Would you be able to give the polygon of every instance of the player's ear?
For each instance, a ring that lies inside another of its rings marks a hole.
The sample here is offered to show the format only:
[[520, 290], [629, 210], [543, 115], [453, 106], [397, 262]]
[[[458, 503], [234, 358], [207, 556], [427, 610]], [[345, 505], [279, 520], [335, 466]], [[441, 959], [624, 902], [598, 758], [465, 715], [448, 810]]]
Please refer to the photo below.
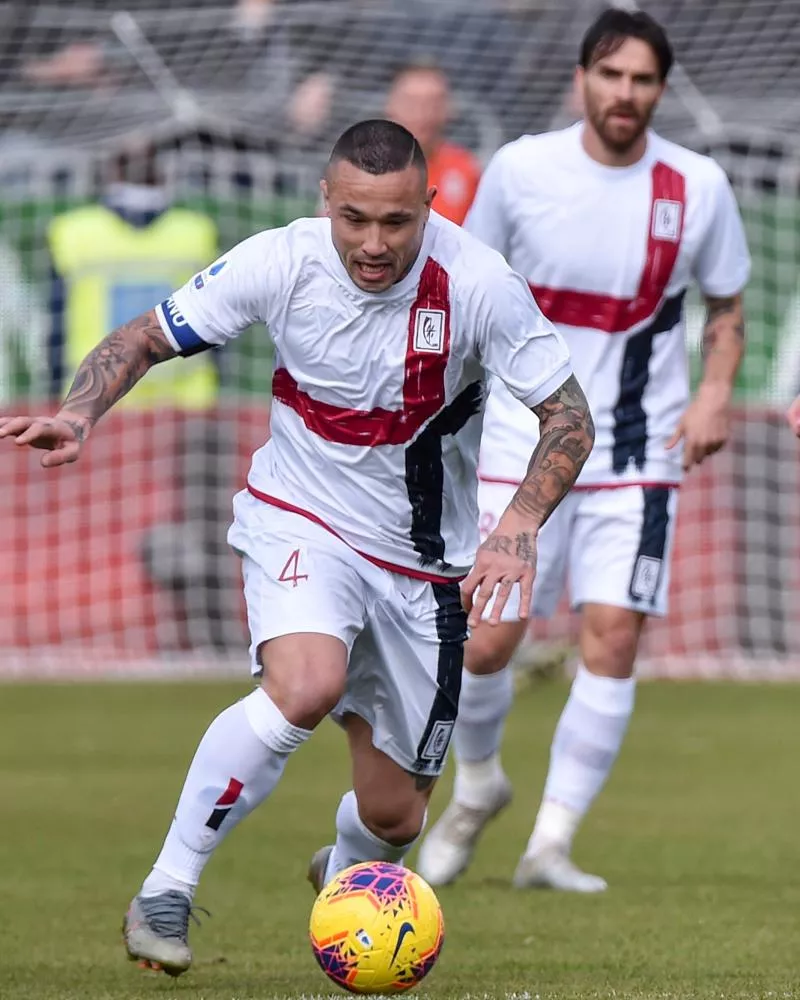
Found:
[[327, 180], [324, 177], [320, 182], [320, 187], [323, 203], [323, 216], [330, 216], [329, 193]]
[[584, 114], [584, 104], [585, 70], [581, 65], [576, 65], [571, 91], [568, 97], [568, 111], [573, 114], [580, 116]]
[[425, 204], [426, 208], [430, 210], [436, 195], [438, 193], [438, 189], [435, 185], [431, 185], [428, 189], [426, 193]]

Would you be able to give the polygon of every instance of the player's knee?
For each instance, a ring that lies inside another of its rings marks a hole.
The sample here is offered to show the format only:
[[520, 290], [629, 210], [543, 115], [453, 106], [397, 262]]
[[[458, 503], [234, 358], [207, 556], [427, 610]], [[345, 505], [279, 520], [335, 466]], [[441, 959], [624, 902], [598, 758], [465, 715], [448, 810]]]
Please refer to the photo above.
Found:
[[289, 660], [269, 655], [263, 659], [264, 673], [261, 685], [290, 724], [307, 729], [313, 729], [331, 712], [343, 695], [345, 682], [345, 670], [340, 663], [321, 657], [317, 659], [311, 656], [296, 655]]
[[633, 674], [641, 627], [641, 618], [637, 615], [629, 612], [616, 615], [609, 615], [598, 621], [590, 622], [583, 630], [583, 661], [589, 671], [597, 675], [624, 678]]
[[421, 834], [425, 821], [427, 802], [421, 795], [413, 798], [398, 797], [396, 800], [389, 796], [365, 802], [359, 800], [359, 814], [364, 825], [377, 837], [389, 844], [400, 847], [411, 843]]
[[493, 627], [483, 623], [473, 630], [465, 646], [464, 665], [469, 672], [476, 675], [487, 675], [495, 673], [507, 666], [524, 635], [526, 625], [524, 621], [505, 622]]

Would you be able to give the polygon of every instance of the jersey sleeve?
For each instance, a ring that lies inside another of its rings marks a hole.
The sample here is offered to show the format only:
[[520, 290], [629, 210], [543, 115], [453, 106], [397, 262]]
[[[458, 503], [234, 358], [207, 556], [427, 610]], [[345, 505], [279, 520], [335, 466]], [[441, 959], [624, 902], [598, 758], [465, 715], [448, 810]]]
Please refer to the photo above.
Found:
[[510, 218], [507, 210], [505, 170], [501, 149], [489, 163], [478, 184], [474, 199], [464, 222], [464, 228], [483, 242], [507, 257], [510, 243]]
[[283, 230], [278, 229], [257, 234], [240, 243], [189, 281], [156, 307], [156, 315], [167, 338], [181, 355], [190, 355], [213, 346], [222, 346], [256, 322], [267, 321], [274, 306], [280, 302], [285, 281], [281, 250]]
[[524, 279], [505, 266], [502, 270], [490, 275], [480, 308], [477, 325], [479, 354], [485, 369], [505, 384], [513, 396], [529, 407], [534, 407], [554, 393], [572, 373], [569, 351], [564, 339], [540, 311]]
[[712, 210], [694, 267], [694, 276], [703, 294], [714, 297], [727, 297], [741, 292], [747, 283], [750, 273], [751, 261], [742, 220], [731, 185], [720, 167], [714, 190], [710, 192], [712, 200]]

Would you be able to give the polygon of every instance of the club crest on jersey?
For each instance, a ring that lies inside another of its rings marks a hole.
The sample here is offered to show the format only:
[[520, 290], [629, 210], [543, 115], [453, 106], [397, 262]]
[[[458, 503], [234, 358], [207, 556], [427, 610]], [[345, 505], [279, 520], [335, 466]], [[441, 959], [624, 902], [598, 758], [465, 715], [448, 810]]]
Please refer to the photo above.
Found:
[[414, 331], [414, 350], [418, 352], [442, 354], [444, 347], [445, 314], [444, 310], [419, 309], [416, 315]]
[[675, 242], [679, 240], [681, 227], [682, 205], [677, 201], [662, 199], [656, 199], [653, 207], [652, 232], [653, 238]]

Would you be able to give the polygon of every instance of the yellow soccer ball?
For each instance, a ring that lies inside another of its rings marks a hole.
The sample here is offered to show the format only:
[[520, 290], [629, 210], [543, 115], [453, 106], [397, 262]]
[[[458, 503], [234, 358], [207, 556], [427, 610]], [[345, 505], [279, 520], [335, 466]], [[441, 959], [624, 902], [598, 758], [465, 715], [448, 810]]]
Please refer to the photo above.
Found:
[[385, 862], [364, 862], [346, 869], [329, 882], [318, 896], [311, 913], [309, 932], [313, 952], [321, 968], [332, 981], [351, 992], [363, 994], [390, 994], [404, 992], [419, 983], [428, 973], [436, 962], [444, 940], [443, 913], [434, 891], [420, 876], [405, 867]]

